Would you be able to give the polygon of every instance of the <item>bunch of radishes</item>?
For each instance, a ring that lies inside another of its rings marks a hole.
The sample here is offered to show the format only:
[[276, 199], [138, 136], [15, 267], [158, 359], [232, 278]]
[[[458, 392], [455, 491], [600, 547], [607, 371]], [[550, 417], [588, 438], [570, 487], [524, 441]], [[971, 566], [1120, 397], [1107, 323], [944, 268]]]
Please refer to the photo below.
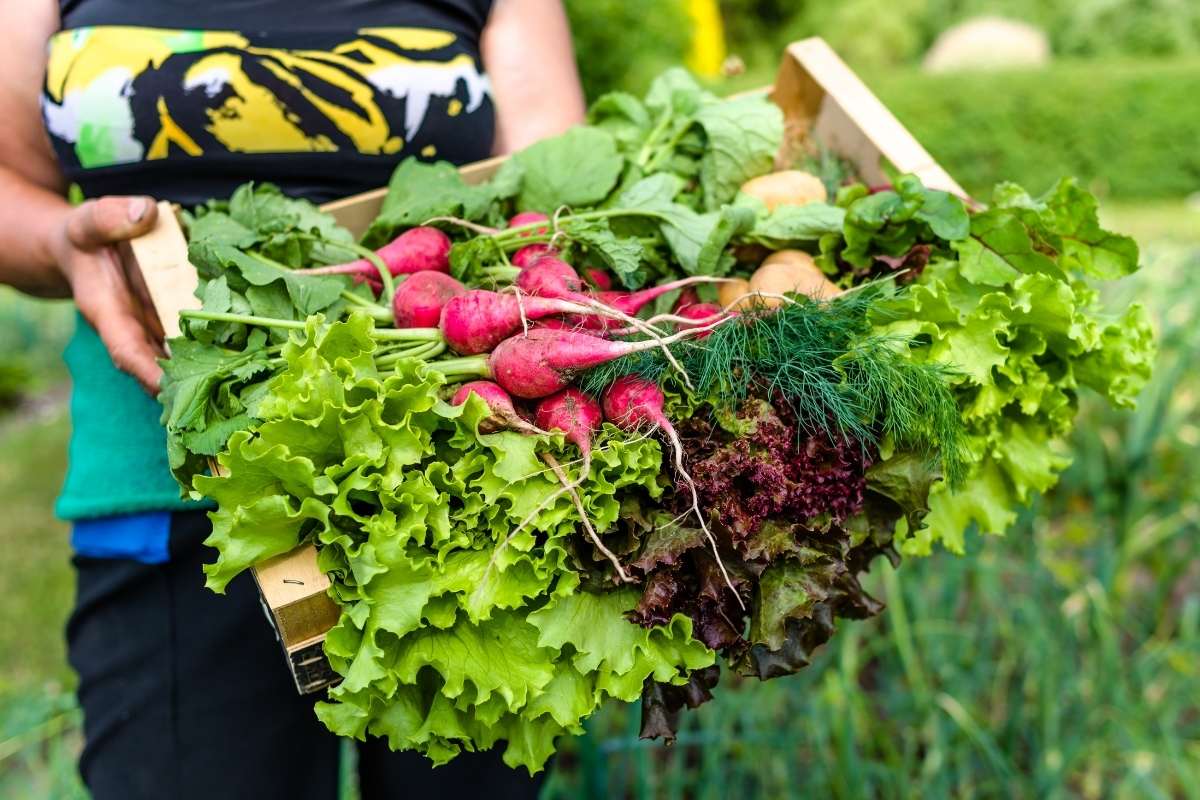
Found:
[[[512, 285], [502, 290], [469, 289], [449, 274], [451, 241], [442, 231], [431, 227], [412, 228], [375, 253], [382, 264], [367, 259], [304, 271], [311, 275], [347, 274], [381, 288], [381, 267], [401, 281], [388, 302], [397, 329], [436, 328], [448, 348], [465, 358], [438, 363], [451, 376], [491, 377], [511, 395], [536, 400], [568, 387], [580, 372], [642, 349], [662, 348], [670, 359], [668, 345], [687, 337], [699, 337], [731, 317], [716, 305], [696, 302], [694, 295], [682, 295], [675, 314], [644, 320], [635, 316], [656, 298], [696, 283], [714, 281], [706, 277], [689, 278], [634, 292], [611, 291], [609, 277], [600, 270], [588, 270], [590, 284], [549, 245], [531, 244], [515, 252], [512, 262], [519, 270]], [[509, 226], [526, 226], [549, 219], [544, 215], [528, 212], [513, 217]], [[674, 324], [674, 331], [663, 330], [662, 323]]]

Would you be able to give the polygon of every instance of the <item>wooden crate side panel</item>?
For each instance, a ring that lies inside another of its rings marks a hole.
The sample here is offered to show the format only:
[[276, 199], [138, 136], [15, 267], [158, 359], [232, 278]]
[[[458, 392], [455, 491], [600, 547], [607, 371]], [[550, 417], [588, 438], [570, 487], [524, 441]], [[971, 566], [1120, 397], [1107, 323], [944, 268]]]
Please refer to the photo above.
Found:
[[880, 183], [886, 181], [881, 162], [883, 158], [901, 172], [917, 174], [928, 186], [966, 197], [966, 193], [944, 170], [823, 39], [815, 37], [788, 45], [772, 96], [784, 111], [790, 133], [812, 133], [818, 140], [853, 163], [868, 183]]
[[179, 313], [184, 310], [200, 308], [202, 302], [194, 295], [198, 285], [198, 276], [194, 266], [188, 261], [186, 240], [174, 206], [167, 202], [158, 202], [155, 226], [147, 233], [122, 245], [123, 263], [127, 272], [139, 274], [154, 305], [154, 310], [168, 339], [180, 335]]

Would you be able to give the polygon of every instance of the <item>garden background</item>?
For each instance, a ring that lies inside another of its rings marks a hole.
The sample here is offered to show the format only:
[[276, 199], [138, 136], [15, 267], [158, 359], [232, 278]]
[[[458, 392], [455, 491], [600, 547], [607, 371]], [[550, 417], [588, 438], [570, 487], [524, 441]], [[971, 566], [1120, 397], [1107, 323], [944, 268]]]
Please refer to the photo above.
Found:
[[[1200, 4], [1192, 0], [838, 0], [578, 0], [569, 0], [581, 70], [590, 96], [615, 88], [637, 92], [663, 67], [684, 61], [705, 72], [717, 92], [769, 84], [784, 43], [811, 35], [824, 35], [953, 175], [980, 199], [1002, 178], [1042, 191], [1060, 174], [1075, 174], [1101, 195], [1106, 223], [1139, 238], [1146, 267], [1117, 290], [1143, 299], [1157, 321], [1162, 351], [1155, 378], [1135, 413], [1112, 413], [1086, 397], [1073, 445], [1075, 462], [1052, 495], [1038, 500], [1006, 538], [972, 536], [966, 558], [942, 552], [892, 570], [881, 560], [868, 582], [890, 608], [872, 621], [845, 624], [812, 666], [798, 676], [764, 684], [746, 683], [692, 714], [677, 744], [669, 749], [636, 739], [638, 709], [609, 708], [592, 721], [589, 736], [567, 744], [544, 790], [547, 798], [1067, 797], [1200, 798], [1200, 372], [1200, 53]], [[59, 354], [72, 325], [69, 306], [34, 302], [0, 289], [0, 553], [0, 796], [17, 800], [86, 797], [73, 772], [80, 726], [61, 634], [73, 592], [66, 527], [50, 515], [65, 463], [67, 385]], [[1045, 65], [929, 72], [921, 62], [943, 30], [986, 13], [1025, 21], [1044, 31], [1051, 55]]]

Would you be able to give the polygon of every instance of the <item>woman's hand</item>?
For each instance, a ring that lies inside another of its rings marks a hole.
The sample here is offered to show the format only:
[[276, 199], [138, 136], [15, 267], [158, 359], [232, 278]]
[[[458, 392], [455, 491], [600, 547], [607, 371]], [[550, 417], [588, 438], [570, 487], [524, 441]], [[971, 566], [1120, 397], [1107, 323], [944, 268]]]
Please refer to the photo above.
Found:
[[4, 136], [0, 138], [0, 196], [6, 200], [0, 219], [0, 282], [42, 298], [73, 296], [84, 317], [96, 328], [116, 365], [137, 378], [148, 391], [156, 394], [161, 373], [155, 359], [161, 352], [161, 332], [136, 277], [132, 282], [123, 269], [113, 244], [146, 233], [155, 222], [156, 205], [145, 197], [107, 197], [72, 208], [63, 197], [66, 189], [42, 126], [40, 107], [47, 41], [59, 27], [59, 4], [48, 0], [0, 3], [0, 29], [10, 33], [0, 54], [0, 118], [5, 120]]
[[163, 332], [140, 277], [125, 270], [115, 247], [117, 243], [142, 235], [154, 226], [157, 209], [155, 203], [148, 197], [106, 197], [86, 202], [65, 212], [58, 225], [50, 229], [48, 248], [81, 314], [97, 331], [116, 366], [136, 378], [151, 395], [157, 394], [162, 371], [156, 361], [165, 354], [162, 348]]

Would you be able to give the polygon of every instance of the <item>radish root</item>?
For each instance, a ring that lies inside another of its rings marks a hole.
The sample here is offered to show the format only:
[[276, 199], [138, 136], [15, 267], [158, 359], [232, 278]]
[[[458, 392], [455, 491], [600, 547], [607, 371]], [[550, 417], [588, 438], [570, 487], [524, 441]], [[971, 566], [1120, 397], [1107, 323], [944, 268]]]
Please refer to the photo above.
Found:
[[[538, 515], [565, 494], [574, 490], [590, 473], [591, 459], [589, 455], [584, 457], [583, 464], [579, 480], [573, 484], [565, 481], [561, 475], [561, 470], [555, 470], [548, 460], [547, 465], [554, 471], [562, 484], [560, 488], [548, 495], [502, 540], [493, 553], [484, 572], [484, 579], [488, 575], [499, 555], [519, 533], [529, 526]], [[543, 460], [546, 460], [546, 454], [543, 454]]]
[[746, 606], [734, 586], [724, 564], [715, 538], [709, 529], [699, 505], [698, 493], [694, 481], [685, 468], [683, 462], [683, 446], [677, 434], [669, 424], [665, 425], [659, 423], [660, 427], [671, 443], [674, 454], [674, 462], [677, 473], [688, 485], [692, 499], [692, 506], [691, 510], [697, 519], [705, 536], [711, 545], [716, 562], [726, 585], [730, 589], [742, 610], [746, 611]]
[[618, 558], [603, 543], [595, 530], [581, 501], [577, 488], [587, 473], [581, 473], [580, 479], [571, 483], [555, 458], [550, 453], [543, 453], [542, 457], [562, 484], [564, 489], [570, 493], [588, 536], [596, 547], [613, 565], [621, 581], [627, 583], [633, 581], [621, 565]]

